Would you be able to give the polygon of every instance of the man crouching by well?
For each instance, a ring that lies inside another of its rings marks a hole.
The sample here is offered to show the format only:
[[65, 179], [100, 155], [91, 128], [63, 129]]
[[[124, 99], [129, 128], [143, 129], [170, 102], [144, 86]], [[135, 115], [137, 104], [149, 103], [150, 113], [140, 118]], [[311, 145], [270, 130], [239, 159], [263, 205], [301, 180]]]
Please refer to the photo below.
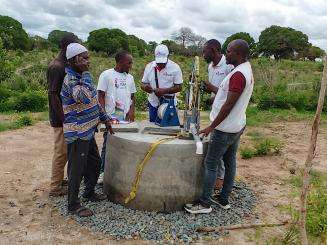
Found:
[[[226, 210], [230, 208], [228, 199], [233, 187], [236, 170], [236, 155], [240, 138], [246, 125], [246, 110], [253, 91], [254, 82], [252, 70], [250, 63], [247, 59], [249, 52], [249, 47], [246, 41], [239, 39], [231, 42], [227, 47], [226, 58], [227, 64], [231, 64], [235, 67], [233, 71], [227, 75], [219, 86], [218, 90], [213, 103], [210, 117], [211, 125], [199, 132], [205, 136], [211, 133], [211, 137], [204, 165], [204, 179], [202, 196], [194, 203], [185, 205], [185, 210], [191, 213], [209, 213], [212, 211], [211, 202], [215, 203]], [[222, 190], [219, 196], [212, 197], [212, 194], [216, 179], [218, 164], [222, 158], [225, 165], [225, 176]]]

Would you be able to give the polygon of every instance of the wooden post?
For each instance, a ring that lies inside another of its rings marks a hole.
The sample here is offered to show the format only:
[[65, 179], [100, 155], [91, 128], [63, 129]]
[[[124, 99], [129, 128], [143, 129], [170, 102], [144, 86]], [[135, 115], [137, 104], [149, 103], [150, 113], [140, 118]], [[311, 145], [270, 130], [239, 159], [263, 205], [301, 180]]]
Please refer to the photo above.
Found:
[[312, 131], [309, 149], [308, 152], [303, 173], [303, 182], [301, 195], [300, 200], [300, 216], [299, 225], [301, 241], [301, 245], [308, 245], [308, 242], [306, 230], [306, 217], [307, 209], [306, 211], [307, 201], [307, 197], [309, 189], [309, 184], [310, 178], [309, 174], [312, 167], [312, 161], [315, 155], [315, 151], [316, 147], [317, 137], [319, 126], [321, 113], [323, 108], [326, 93], [327, 77], [327, 56], [326, 54], [325, 59], [323, 74], [321, 82], [321, 86], [319, 94], [319, 98], [315, 116], [312, 126]]

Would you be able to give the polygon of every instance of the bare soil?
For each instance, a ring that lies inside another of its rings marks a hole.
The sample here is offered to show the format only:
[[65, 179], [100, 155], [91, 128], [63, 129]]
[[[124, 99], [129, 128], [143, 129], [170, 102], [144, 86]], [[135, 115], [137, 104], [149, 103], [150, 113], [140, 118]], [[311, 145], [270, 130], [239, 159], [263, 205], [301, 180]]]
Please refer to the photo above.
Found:
[[[103, 234], [93, 233], [86, 228], [80, 226], [70, 218], [62, 217], [51, 204], [48, 199], [48, 191], [50, 175], [53, 144], [53, 136], [52, 129], [47, 122], [40, 122], [35, 125], [17, 130], [0, 133], [0, 244], [13, 243], [31, 243], [35, 244], [54, 243], [69, 243], [106, 244], [113, 244], [117, 243], [112, 237]], [[299, 167], [304, 164], [307, 152], [311, 130], [310, 123], [304, 122], [273, 123], [265, 127], [247, 128], [240, 145], [249, 143], [249, 138], [246, 134], [251, 131], [257, 131], [280, 138], [284, 146], [280, 155], [276, 156], [257, 157], [248, 160], [238, 159], [238, 178], [243, 180], [252, 187], [258, 199], [254, 217], [245, 217], [249, 223], [258, 221], [272, 223], [290, 218], [279, 206], [293, 203], [296, 207], [298, 200], [291, 198], [292, 189], [287, 181], [292, 175], [289, 170], [299, 171]], [[211, 243], [241, 244], [262, 243], [271, 236], [279, 236], [283, 234], [285, 227], [257, 229], [234, 231], [227, 236]], [[318, 137], [317, 152], [314, 167], [317, 171], [327, 172], [327, 127], [323, 126]], [[118, 243], [131, 244], [140, 243], [148, 244], [149, 242], [131, 240]], [[100, 147], [102, 143], [101, 135], [97, 134], [97, 140]]]

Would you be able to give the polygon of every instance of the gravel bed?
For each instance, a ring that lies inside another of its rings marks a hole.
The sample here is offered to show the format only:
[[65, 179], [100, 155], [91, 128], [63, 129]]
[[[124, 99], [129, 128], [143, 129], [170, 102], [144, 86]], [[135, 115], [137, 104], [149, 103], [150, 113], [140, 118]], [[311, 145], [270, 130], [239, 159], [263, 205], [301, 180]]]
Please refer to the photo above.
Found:
[[[200, 233], [196, 232], [197, 227], [212, 226], [223, 226], [237, 224], [242, 224], [244, 215], [251, 215], [256, 199], [252, 191], [243, 182], [237, 182], [234, 187], [230, 200], [232, 208], [229, 210], [224, 210], [213, 204], [213, 211], [209, 214], [190, 214], [184, 211], [180, 211], [172, 213], [147, 212], [128, 209], [121, 205], [106, 201], [94, 203], [89, 202], [82, 204], [94, 211], [95, 215], [87, 218], [80, 218], [76, 216], [70, 216], [81, 225], [89, 228], [93, 231], [108, 234], [118, 240], [123, 239], [141, 239], [161, 242], [166, 241], [171, 241], [187, 243], [198, 240], [206, 240], [217, 239], [227, 232], [219, 233]], [[66, 196], [51, 199], [52, 204], [57, 207], [61, 215], [67, 216]], [[98, 186], [96, 192], [101, 193], [101, 188]]]

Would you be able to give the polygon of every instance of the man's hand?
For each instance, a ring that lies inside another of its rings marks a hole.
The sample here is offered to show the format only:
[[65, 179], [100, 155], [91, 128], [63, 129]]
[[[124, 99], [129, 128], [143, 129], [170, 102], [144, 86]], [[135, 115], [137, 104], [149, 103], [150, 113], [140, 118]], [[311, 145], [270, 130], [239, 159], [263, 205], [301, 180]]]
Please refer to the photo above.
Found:
[[154, 91], [150, 84], [143, 84], [142, 82], [141, 87], [141, 89], [148, 93], [150, 93], [154, 92]]
[[163, 96], [166, 92], [165, 93], [165, 89], [161, 88], [156, 88], [158, 89], [154, 89], [156, 90], [154, 91], [156, 96], [159, 97]]
[[218, 88], [213, 85], [207, 81], [204, 81], [205, 90], [207, 90], [205, 91], [212, 93], [210, 92], [217, 93]]
[[105, 125], [107, 130], [111, 135], [115, 133], [114, 132], [112, 128], [110, 120], [109, 120], [105, 122]]
[[201, 135], [199, 134], [203, 134], [204, 137], [207, 137], [214, 129], [215, 128], [211, 127], [211, 125], [206, 128], [202, 130], [200, 130], [198, 134]]
[[89, 70], [89, 62], [81, 56], [77, 55], [75, 58], [75, 64], [77, 68], [78, 68], [80, 72], [84, 72]]
[[135, 118], [135, 114], [134, 110], [130, 109], [126, 115], [126, 121], [133, 122], [134, 122]]

